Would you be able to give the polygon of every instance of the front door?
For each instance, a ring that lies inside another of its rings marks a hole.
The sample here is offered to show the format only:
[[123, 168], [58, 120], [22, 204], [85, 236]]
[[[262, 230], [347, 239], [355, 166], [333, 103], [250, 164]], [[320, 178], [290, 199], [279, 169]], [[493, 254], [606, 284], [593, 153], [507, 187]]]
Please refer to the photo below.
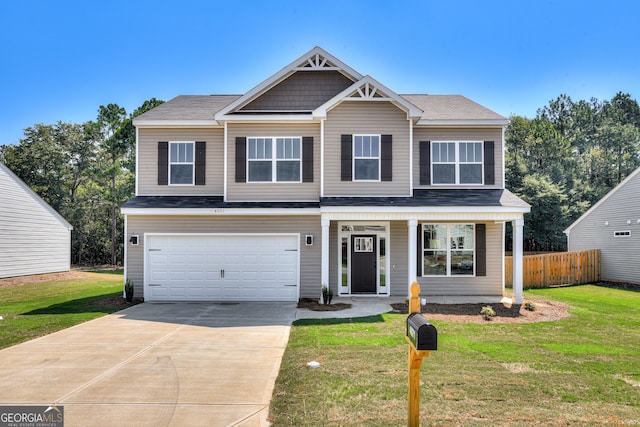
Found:
[[377, 257], [376, 243], [377, 235], [351, 235], [351, 293], [371, 293], [375, 294], [377, 289], [377, 265], [376, 261]]

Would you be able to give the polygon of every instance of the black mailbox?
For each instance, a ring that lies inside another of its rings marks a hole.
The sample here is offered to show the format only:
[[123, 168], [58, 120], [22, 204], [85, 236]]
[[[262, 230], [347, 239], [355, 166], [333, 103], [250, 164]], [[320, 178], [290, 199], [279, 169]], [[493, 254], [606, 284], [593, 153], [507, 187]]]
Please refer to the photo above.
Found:
[[406, 335], [414, 346], [416, 350], [437, 350], [437, 331], [434, 325], [430, 324], [421, 313], [412, 313], [407, 317]]

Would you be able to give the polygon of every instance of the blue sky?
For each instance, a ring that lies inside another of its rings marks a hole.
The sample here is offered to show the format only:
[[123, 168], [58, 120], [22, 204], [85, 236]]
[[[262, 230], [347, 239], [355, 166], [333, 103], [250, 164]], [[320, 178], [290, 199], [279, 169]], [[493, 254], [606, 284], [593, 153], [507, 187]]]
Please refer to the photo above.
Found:
[[500, 0], [288, 1], [272, 0], [88, 1], [21, 0], [0, 2], [0, 144], [15, 143], [23, 136], [23, 129], [37, 123], [80, 122], [95, 119], [100, 104], [117, 103], [131, 112], [151, 97], [167, 100], [180, 94], [242, 94], [318, 44], [362, 74], [368, 74], [398, 93], [462, 94], [505, 116], [515, 114], [533, 117], [538, 109], [564, 92], [574, 99], [611, 99], [619, 90], [640, 99], [640, 3], [635, 0]]

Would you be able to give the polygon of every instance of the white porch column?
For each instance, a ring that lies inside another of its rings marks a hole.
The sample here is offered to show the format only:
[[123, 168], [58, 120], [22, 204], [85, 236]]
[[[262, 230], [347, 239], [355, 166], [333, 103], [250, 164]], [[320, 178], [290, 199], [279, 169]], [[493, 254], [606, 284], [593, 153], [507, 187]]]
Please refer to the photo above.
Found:
[[513, 258], [512, 256], [513, 264], [513, 284], [514, 304], [523, 304], [523, 235], [524, 219], [520, 218], [512, 222], [513, 228]]
[[417, 228], [418, 224], [417, 220], [408, 220], [408, 275], [407, 294], [409, 298], [411, 296], [409, 287], [412, 282], [417, 279]]
[[330, 243], [329, 234], [330, 220], [322, 218], [321, 221], [322, 232], [321, 241], [321, 286], [329, 286], [329, 253]]

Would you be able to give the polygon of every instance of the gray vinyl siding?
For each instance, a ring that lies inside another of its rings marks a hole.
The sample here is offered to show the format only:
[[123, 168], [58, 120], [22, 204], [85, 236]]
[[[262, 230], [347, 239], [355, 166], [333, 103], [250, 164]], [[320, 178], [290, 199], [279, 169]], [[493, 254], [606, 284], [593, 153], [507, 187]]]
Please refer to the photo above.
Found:
[[[334, 196], [408, 196], [410, 192], [410, 123], [405, 112], [390, 103], [384, 102], [343, 102], [327, 114], [325, 125], [324, 195], [329, 197]], [[342, 134], [390, 134], [393, 138], [392, 144], [393, 172], [392, 181], [380, 182], [363, 182], [341, 181], [341, 138]]]
[[390, 271], [389, 278], [391, 285], [390, 292], [392, 296], [408, 296], [408, 290], [408, 226], [406, 221], [392, 221], [390, 225], [391, 232], [390, 235]]
[[[318, 201], [320, 194], [320, 123], [263, 124], [247, 123], [242, 124], [230, 123], [227, 128], [228, 150], [227, 201]], [[313, 137], [314, 167], [314, 177], [313, 182], [287, 183], [261, 183], [235, 182], [236, 137], [266, 137], [268, 136], [280, 136]]]
[[351, 80], [338, 71], [307, 71], [295, 73], [248, 104], [239, 111], [312, 111], [332, 98], [353, 84]]
[[[140, 235], [139, 246], [128, 245], [127, 252], [127, 277], [134, 282], [135, 296], [142, 296], [144, 281], [144, 237], [145, 233], [262, 233], [300, 233], [300, 297], [318, 298], [320, 294], [321, 268], [320, 264], [322, 243], [320, 220], [319, 216], [226, 216], [222, 217], [202, 216], [159, 216], [129, 215], [127, 219], [127, 232], [126, 241], [133, 235]], [[314, 243], [311, 247], [305, 245], [304, 239], [307, 234], [314, 234]]]
[[42, 200], [25, 187], [24, 183], [17, 183], [17, 178], [0, 166], [0, 278], [66, 271], [70, 270], [70, 246], [71, 230], [69, 225], [62, 222]]
[[504, 238], [503, 233], [503, 225], [494, 223], [486, 223], [486, 276], [466, 277], [417, 277], [421, 287], [421, 294], [428, 296], [470, 296], [474, 295], [483, 296], [493, 296], [502, 295], [504, 275], [503, 270], [503, 243]]
[[[495, 177], [495, 184], [491, 186], [485, 186], [482, 188], [502, 188], [503, 184], [502, 179], [504, 170], [503, 165], [504, 160], [503, 155], [502, 128], [464, 128], [460, 129], [444, 128], [426, 128], [420, 127], [414, 129], [413, 164], [413, 176], [414, 188], [460, 188], [463, 186], [445, 186], [441, 185], [433, 186], [420, 185], [420, 141], [494, 141]], [[478, 186], [469, 186], [473, 188], [478, 188]]]
[[[611, 193], [608, 198], [574, 225], [568, 237], [568, 250], [573, 251], [595, 249], [601, 249], [601, 279], [607, 281], [619, 281], [635, 283], [640, 283], [640, 225], [637, 221], [640, 217], [640, 173], [637, 173], [628, 181]], [[627, 237], [614, 237], [614, 231], [630, 231], [631, 235]]]
[[[138, 195], [144, 196], [189, 195], [199, 195], [222, 196], [224, 192], [224, 149], [223, 145], [224, 135], [223, 128], [209, 129], [156, 129], [140, 128], [138, 132], [138, 160], [137, 171]], [[158, 185], [158, 141], [206, 141], [206, 170], [205, 175], [206, 185], [180, 186]]]

